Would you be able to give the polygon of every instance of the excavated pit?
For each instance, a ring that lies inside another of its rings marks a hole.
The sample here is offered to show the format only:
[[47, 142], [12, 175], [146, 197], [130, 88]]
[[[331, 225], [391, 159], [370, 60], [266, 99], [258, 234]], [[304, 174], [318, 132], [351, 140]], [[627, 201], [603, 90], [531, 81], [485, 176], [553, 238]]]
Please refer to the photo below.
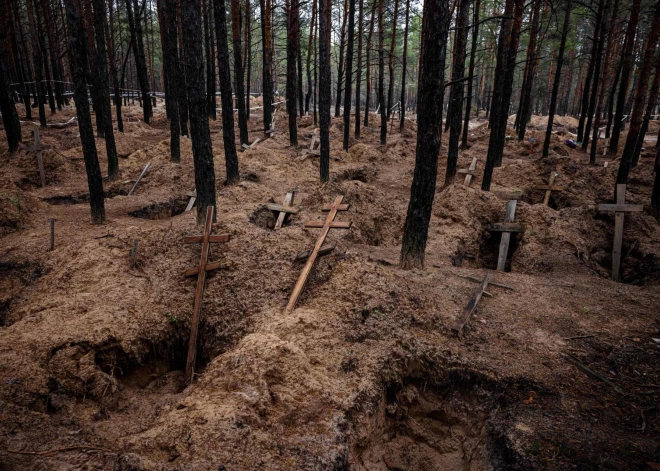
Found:
[[[491, 232], [485, 231], [479, 249], [479, 253], [476, 259], [469, 259], [474, 261], [475, 267], [480, 268], [485, 268], [493, 270], [497, 268], [501, 238], [501, 232]], [[505, 271], [510, 272], [513, 257], [519, 246], [520, 233], [511, 233], [510, 241], [507, 256]]]
[[190, 198], [187, 196], [181, 196], [162, 203], [155, 203], [133, 211], [129, 211], [128, 215], [136, 218], [156, 220], [168, 219], [184, 212], [188, 204]]

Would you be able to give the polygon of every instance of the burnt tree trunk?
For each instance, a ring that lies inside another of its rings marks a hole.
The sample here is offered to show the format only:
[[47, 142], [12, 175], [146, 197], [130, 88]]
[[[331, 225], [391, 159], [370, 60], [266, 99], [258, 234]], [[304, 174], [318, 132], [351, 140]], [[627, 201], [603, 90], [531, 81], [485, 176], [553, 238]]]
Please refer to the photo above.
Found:
[[210, 0], [204, 0], [204, 8], [205, 12], [203, 21], [204, 25], [205, 61], [206, 63], [206, 92], [208, 108], [208, 116], [214, 120], [217, 119], [216, 109], [217, 105], [216, 101], [215, 66], [215, 60], [213, 47], [214, 41], [212, 12], [213, 8], [209, 3]]
[[244, 78], [241, 45], [241, 30], [242, 26], [241, 17], [241, 8], [239, 0], [231, 0], [231, 22], [233, 49], [234, 65], [234, 87], [237, 97], [236, 101], [238, 112], [238, 123], [240, 140], [240, 144], [248, 144], [249, 137], [248, 133], [247, 118], [245, 106]]
[[332, 0], [319, 0], [319, 108], [320, 130], [320, 178], [321, 182], [327, 182], [329, 178], [330, 144], [329, 139], [329, 135], [331, 99], [331, 72], [330, 55], [331, 18]]
[[[271, 0], [260, 0], [261, 26], [263, 51], [262, 58], [263, 71], [262, 72], [262, 87], [264, 122], [264, 137], [271, 136], [266, 132], [271, 129], [272, 123], [273, 84], [272, 77], [272, 60], [273, 56], [271, 26]], [[216, 27], [218, 36], [221, 31]]]
[[341, 30], [339, 48], [339, 57], [337, 73], [337, 89], [335, 107], [335, 117], [339, 117], [340, 113], [341, 99], [343, 86], [344, 66], [345, 40], [347, 16], [348, 12], [348, 0], [344, 0], [343, 18], [341, 26]]
[[526, 63], [519, 106], [516, 117], [518, 136], [518, 140], [524, 140], [527, 124], [531, 115], [532, 99], [531, 101], [534, 78], [536, 74], [537, 56], [537, 41], [541, 1], [535, 1], [532, 6], [533, 11], [532, 15], [526, 59]]
[[215, 206], [216, 202], [215, 174], [208, 118], [208, 108], [206, 97], [204, 78], [205, 74], [201, 45], [203, 40], [200, 0], [186, 0], [181, 3], [181, 22], [183, 38], [183, 63], [186, 70], [186, 83], [189, 106], [190, 136], [191, 138], [195, 176], [197, 219], [197, 224], [204, 224], [207, 206]]
[[428, 231], [436, 185], [438, 156], [441, 144], [442, 124], [442, 112], [444, 92], [444, 73], [447, 37], [449, 25], [449, 0], [426, 0], [424, 4], [420, 60], [418, 103], [418, 123], [415, 166], [409, 204], [403, 234], [400, 264], [402, 269], [423, 268]]
[[379, 0], [372, 0], [372, 8], [369, 33], [367, 37], [366, 48], [366, 71], [365, 84], [366, 88], [365, 103], [365, 111], [364, 126], [369, 127], [369, 112], [371, 104], [371, 97], [372, 89], [371, 85], [372, 81], [371, 72], [371, 56], [370, 54], [375, 22], [375, 13]]
[[245, 34], [246, 42], [246, 94], [245, 100], [246, 114], [246, 118], [249, 122], [250, 116], [251, 84], [252, 74], [252, 15], [251, 2], [250, 0], [246, 0], [246, 17], [245, 26], [246, 30]]
[[310, 104], [313, 93], [312, 77], [311, 70], [311, 63], [314, 34], [314, 30], [317, 14], [317, 0], [312, 0], [312, 15], [310, 21], [310, 27], [309, 31], [306, 63], [307, 85], [307, 92], [305, 96], [305, 112], [309, 114], [310, 108]]
[[286, 105], [288, 117], [289, 131], [289, 142], [291, 146], [298, 146], [297, 131], [297, 109], [298, 79], [297, 70], [298, 48], [299, 46], [298, 41], [299, 37], [298, 33], [299, 23], [299, 0], [287, 0], [287, 69], [286, 92]]
[[163, 57], [166, 65], [165, 70], [166, 74], [167, 92], [166, 100], [170, 116], [170, 145], [171, 161], [176, 163], [180, 162], [180, 125], [181, 89], [183, 85], [180, 80], [181, 76], [181, 71], [178, 50], [176, 9], [177, 5], [176, 0], [159, 0], [163, 3], [161, 12], [163, 14], [161, 34], [164, 48]]
[[122, 100], [120, 86], [118, 76], [116, 59], [114, 41], [114, 20], [113, 3], [112, 1], [108, 4], [109, 8], [109, 24], [105, 21], [105, 34], [108, 50], [110, 74], [112, 79], [114, 93], [115, 109], [118, 132], [124, 133], [122, 113]]
[[479, 25], [479, 12], [481, 4], [481, 0], [476, 0], [473, 6], [472, 42], [471, 47], [469, 67], [468, 72], [468, 76], [466, 104], [462, 134], [462, 138], [461, 149], [467, 149], [469, 124], [472, 104], [475, 62], [475, 58], [477, 49]]
[[507, 127], [508, 113], [514, 77], [516, 53], [520, 35], [521, 21], [524, 5], [524, 0], [507, 0], [505, 6], [499, 38], [492, 101], [490, 115], [490, 132], [487, 158], [482, 185], [482, 191], [490, 191], [493, 168], [501, 165]]
[[549, 109], [548, 119], [542, 157], [548, 157], [549, 149], [552, 133], [553, 121], [557, 103], [557, 99], [561, 77], [562, 67], [564, 59], [564, 53], [568, 34], [570, 26], [570, 19], [572, 7], [571, 0], [567, 0], [565, 8], [565, 16], [561, 36], [560, 44], [558, 53], [555, 73]]
[[[405, 20], [404, 35], [404, 39], [402, 57], [401, 91], [400, 100], [400, 133], [404, 130], [406, 103], [406, 85], [407, 63], [408, 42], [409, 24], [410, 0], [406, 0]], [[477, 0], [478, 3], [480, 0]]]
[[344, 97], [344, 105], [343, 116], [344, 120], [343, 139], [343, 147], [345, 151], [348, 151], [349, 146], [350, 128], [350, 118], [352, 94], [352, 79], [353, 57], [353, 53], [355, 26], [355, 0], [349, 0], [348, 23], [346, 62], [346, 75]]
[[153, 114], [150, 93], [150, 88], [145, 56], [142, 29], [142, 25], [137, 0], [126, 0], [127, 15], [131, 40], [134, 56], [137, 74], [142, 96], [144, 120], [148, 125]]
[[0, 112], [2, 115], [2, 121], [7, 138], [9, 152], [14, 153], [17, 149], [22, 139], [21, 134], [21, 125], [9, 85], [9, 70], [7, 57], [5, 55], [2, 45], [6, 43], [7, 37], [5, 29], [3, 25], [0, 29]]
[[[225, 0], [214, 0], [214, 15], [217, 45], [217, 54], [221, 97], [223, 138], [227, 180], [227, 184], [238, 183], [240, 179], [235, 140], [234, 120], [229, 53], [226, 24], [226, 11]], [[266, 116], [266, 110], [269, 110], [268, 116], [270, 120], [270, 104], [272, 101], [272, 84], [269, 73], [268, 78], [270, 88], [270, 102], [266, 102], [266, 97], [264, 93], [264, 116]], [[266, 69], [264, 69], [264, 77], [266, 77]]]
[[384, 8], [384, 0], [376, 0], [378, 3], [378, 64], [379, 71], [378, 84], [378, 97], [380, 112], [381, 123], [380, 124], [380, 145], [386, 145], [387, 137], [387, 115], [384, 91], [384, 75], [385, 71], [384, 64], [384, 30], [383, 26]]
[[392, 30], [389, 55], [388, 59], [389, 79], [388, 84], [387, 107], [387, 115], [388, 121], [391, 116], [394, 96], [394, 74], [395, 70], [394, 65], [394, 61], [396, 42], [397, 23], [399, 6], [399, 0], [394, 0], [393, 15]]
[[40, 126], [45, 129], [47, 125], [45, 110], [45, 97], [43, 79], [43, 55], [39, 44], [37, 31], [34, 16], [34, 11], [33, 0], [28, 0], [26, 4], [30, 28], [30, 32], [32, 37], [32, 51], [34, 58], [34, 66], [35, 72], [34, 77], [36, 82], [35, 87], [36, 91], [35, 98], [38, 104], [38, 107]]
[[69, 60], [70, 74], [73, 85], [73, 93], [76, 110], [78, 126], [87, 176], [90, 198], [91, 218], [93, 224], [102, 224], [105, 220], [104, 197], [102, 178], [95, 142], [94, 133], [89, 107], [86, 77], [87, 60], [87, 38], [83, 28], [79, 4], [74, 0], [63, 0], [66, 10], [69, 51], [70, 55]]
[[363, 18], [364, 4], [364, 0], [359, 0], [358, 13], [358, 42], [357, 53], [356, 76], [355, 110], [355, 129], [354, 133], [355, 139], [360, 139], [360, 131], [361, 125], [360, 121], [361, 91], [362, 69], [362, 58], [363, 36], [363, 31], [364, 23]]

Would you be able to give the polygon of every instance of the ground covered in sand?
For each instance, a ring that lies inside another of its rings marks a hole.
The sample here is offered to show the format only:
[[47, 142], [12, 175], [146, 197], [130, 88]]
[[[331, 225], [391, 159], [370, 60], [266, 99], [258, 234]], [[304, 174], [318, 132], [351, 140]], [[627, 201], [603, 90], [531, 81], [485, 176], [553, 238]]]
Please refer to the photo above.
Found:
[[[495, 170], [491, 193], [481, 192], [479, 175], [468, 188], [460, 178], [454, 186], [437, 189], [424, 271], [401, 271], [397, 266], [415, 155], [415, 123], [409, 120], [402, 134], [395, 127], [385, 147], [378, 146], [378, 130], [364, 128], [362, 140], [341, 151], [342, 121], [332, 120], [331, 183], [319, 184], [318, 157], [303, 155], [315, 130], [310, 117], [300, 119], [300, 149], [289, 148], [285, 131], [238, 155], [242, 182], [225, 187], [221, 122], [211, 122], [218, 195], [216, 233], [231, 233], [231, 242], [212, 248], [211, 260], [221, 260], [222, 267], [209, 275], [205, 292], [196, 382], [186, 388], [183, 376], [195, 283], [182, 272], [199, 262], [199, 246], [182, 244], [183, 235], [198, 234], [194, 211], [184, 212], [194, 185], [190, 140], [182, 138], [182, 163], [170, 163], [167, 123], [160, 103], [151, 126], [143, 124], [139, 107], [124, 109], [126, 133], [117, 136], [121, 178], [105, 186], [107, 223], [91, 226], [83, 159], [76, 126], [42, 130], [42, 140], [54, 148], [44, 152], [47, 186], [41, 189], [34, 155], [8, 155], [5, 142], [0, 142], [0, 469], [207, 470], [319, 470], [660, 469], [660, 349], [654, 338], [660, 337], [660, 225], [648, 212], [626, 214], [621, 284], [609, 281], [614, 214], [596, 212], [597, 203], [611, 202], [618, 161], [602, 156], [593, 168], [585, 155], [562, 144], [573, 123], [559, 119], [549, 159], [540, 159], [544, 119], [535, 117], [528, 134], [537, 142], [508, 140], [502, 167]], [[312, 248], [319, 230], [302, 228], [305, 221], [322, 218], [321, 207], [341, 194], [352, 207], [336, 219], [354, 222], [350, 231], [332, 230], [328, 239], [337, 248], [320, 260], [295, 311], [284, 309], [302, 267], [293, 261], [298, 252]], [[485, 225], [503, 221], [506, 202], [518, 198], [516, 218], [526, 229], [512, 240], [506, 272], [493, 277], [514, 290], [491, 286], [460, 338], [450, 330], [478, 285], [464, 276], [479, 277], [496, 265], [500, 235], [486, 232]], [[629, 179], [627, 202], [649, 205], [654, 151], [650, 146]], [[474, 156], [484, 168], [488, 137], [485, 123], [473, 122], [469, 150], [461, 151], [459, 168], [467, 168]], [[297, 189], [295, 204], [302, 208], [281, 230], [273, 231], [275, 220], [266, 203], [281, 203], [289, 190]], [[564, 192], [554, 192], [547, 207], [535, 185], [546, 184], [553, 170]], [[125, 196], [147, 161], [152, 166], [131, 197]], [[252, 114], [250, 139], [262, 138], [260, 116]], [[48, 118], [62, 124], [74, 115], [71, 108]], [[50, 218], [56, 218], [55, 250], [49, 251]], [[132, 269], [128, 253], [138, 239], [138, 266]], [[23, 124], [24, 143], [31, 144], [33, 124]], [[106, 170], [105, 145], [97, 140], [102, 169]], [[285, 130], [286, 115], [276, 112], [276, 128]], [[442, 151], [438, 182], [443, 182], [446, 146]], [[576, 366], [575, 360], [608, 381], [604, 382]]]

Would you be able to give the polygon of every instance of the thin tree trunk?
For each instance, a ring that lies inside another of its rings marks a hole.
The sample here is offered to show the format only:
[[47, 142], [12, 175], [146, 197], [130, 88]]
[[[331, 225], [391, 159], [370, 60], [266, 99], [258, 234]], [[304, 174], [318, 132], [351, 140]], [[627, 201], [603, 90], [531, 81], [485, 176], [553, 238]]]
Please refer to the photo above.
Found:
[[312, 0], [312, 15], [310, 21], [310, 27], [308, 39], [307, 57], [306, 62], [307, 84], [307, 92], [305, 98], [305, 112], [310, 112], [310, 104], [313, 92], [311, 68], [311, 59], [313, 51], [312, 48], [314, 37], [314, 29], [317, 13], [317, 0]]
[[319, 0], [319, 73], [320, 77], [319, 86], [319, 104], [320, 126], [320, 178], [321, 182], [327, 182], [329, 179], [329, 161], [330, 149], [329, 134], [331, 99], [331, 75], [330, 52], [331, 18], [332, 0]]
[[150, 93], [149, 79], [146, 64], [143, 41], [141, 20], [137, 0], [126, 0], [127, 15], [128, 19], [131, 38], [137, 74], [142, 96], [143, 108], [143, 115], [145, 123], [149, 124], [151, 118], [153, 114]]
[[526, 59], [525, 76], [524, 74], [520, 103], [517, 113], [517, 120], [518, 140], [524, 140], [528, 121], [531, 116], [531, 98], [534, 78], [536, 74], [537, 56], [537, 41], [541, 1], [535, 1], [532, 6], [533, 10]]
[[352, 78], [353, 56], [355, 25], [355, 0], [349, 0], [348, 23], [347, 51], [346, 54], [346, 74], [344, 100], [344, 105], [343, 116], [344, 120], [343, 139], [343, 147], [345, 151], [348, 151], [349, 146], [350, 128], [350, 118], [352, 94]]
[[[18, 115], [9, 85], [9, 70], [7, 57], [5, 55], [3, 47], [0, 46], [0, 112], [2, 115], [2, 120], [7, 138], [8, 148], [10, 153], [14, 153], [17, 149], [22, 139], [20, 121]], [[0, 45], [6, 44], [7, 38], [7, 32], [4, 26], [0, 26]], [[8, 3], [5, 7], [9, 8]]]
[[[401, 91], [400, 104], [400, 132], [403, 132], [404, 128], [406, 107], [407, 103], [406, 96], [406, 84], [407, 64], [408, 42], [409, 24], [410, 0], [406, 0], [405, 20], [404, 39], [402, 59]], [[473, 63], [471, 60], [471, 64], [473, 67]], [[476, 1], [480, 3], [480, 0]], [[471, 90], [470, 86], [469, 90]]]
[[231, 0], [231, 18], [233, 46], [234, 68], [234, 87], [237, 97], [236, 101], [238, 110], [238, 121], [240, 140], [240, 144], [248, 144], [249, 137], [247, 123], [247, 117], [245, 107], [244, 79], [242, 58], [241, 41], [241, 29], [242, 25], [241, 18], [241, 8], [239, 0]]
[[162, 9], [163, 17], [161, 33], [164, 46], [163, 57], [167, 65], [165, 69], [166, 73], [167, 92], [166, 100], [170, 114], [170, 145], [171, 161], [176, 163], [180, 162], [180, 109], [182, 106], [180, 101], [182, 96], [181, 89], [183, 85], [181, 82], [181, 72], [178, 49], [178, 42], [177, 38], [178, 34], [176, 14], [176, 0], [160, 0], [163, 4]]
[[298, 87], [297, 82], [298, 78], [297, 71], [298, 48], [299, 8], [299, 0], [287, 0], [287, 60], [286, 103], [289, 125], [289, 142], [291, 146], [298, 146], [297, 133], [297, 101]]
[[246, 19], [245, 23], [246, 33], [246, 67], [247, 71], [246, 76], [246, 95], [245, 100], [246, 114], [246, 118], [249, 122], [250, 116], [251, 83], [252, 75], [252, 17], [251, 0], [246, 0]]
[[654, 78], [650, 89], [645, 112], [640, 132], [637, 141], [637, 143], [632, 161], [632, 166], [638, 166], [640, 154], [643, 146], [645, 135], [647, 133], [650, 120], [657, 103], [657, 98], [660, 85], [660, 54], [656, 53], [656, 64]]
[[212, 54], [211, 45], [214, 39], [213, 39], [211, 31], [212, 27], [210, 23], [212, 21], [211, 14], [212, 9], [209, 5], [209, 0], [204, 0], [203, 6], [204, 12], [203, 18], [204, 36], [205, 59], [206, 69], [206, 91], [208, 116], [215, 120], [216, 116], [215, 87], [215, 60]]
[[366, 85], [365, 106], [365, 111], [364, 126], [369, 127], [369, 114], [372, 90], [371, 85], [372, 80], [371, 75], [371, 59], [370, 55], [371, 49], [372, 38], [374, 30], [375, 18], [375, 13], [379, 0], [372, 0], [372, 8], [369, 33], [367, 37], [366, 48], [366, 74], [365, 81]]
[[43, 79], [43, 55], [39, 44], [38, 37], [34, 15], [34, 0], [27, 0], [27, 7], [28, 17], [32, 39], [32, 51], [34, 58], [35, 80], [35, 90], [36, 88], [35, 99], [37, 100], [38, 106], [40, 126], [45, 129], [47, 125], [45, 110], [45, 97]]
[[118, 132], [124, 132], [122, 113], [122, 100], [120, 86], [117, 71], [114, 40], [114, 22], [113, 1], [108, 3], [109, 9], [109, 24], [105, 22], [105, 34], [108, 50], [110, 73], [113, 82], [114, 94], [115, 108]]
[[337, 74], [337, 90], [335, 108], [335, 117], [339, 117], [340, 113], [341, 99], [343, 86], [344, 66], [345, 39], [346, 33], [346, 25], [348, 10], [348, 0], [344, 0], [343, 18], [341, 28], [339, 51], [339, 58]]
[[378, 3], [378, 48], [379, 60], [378, 65], [379, 69], [378, 88], [378, 98], [380, 110], [381, 125], [380, 126], [380, 145], [386, 145], [387, 137], [387, 115], [384, 91], [384, 75], [385, 71], [384, 66], [384, 30], [383, 26], [384, 6], [384, 0], [376, 0]]
[[404, 227], [400, 260], [400, 265], [402, 269], [423, 268], [428, 231], [436, 185], [438, 158], [441, 142], [442, 125], [441, 123], [444, 93], [444, 76], [446, 47], [449, 24], [449, 0], [425, 0], [424, 6], [420, 57], [418, 123], [415, 167], [406, 219]]
[[[260, 0], [261, 27], [263, 51], [262, 58], [263, 69], [262, 74], [262, 87], [264, 122], [264, 136], [269, 138], [268, 132], [272, 125], [273, 82], [272, 79], [272, 59], [273, 51], [272, 47], [271, 22], [271, 0]], [[220, 28], [216, 27], [218, 36], [220, 33]], [[217, 54], [221, 55], [219, 49]], [[224, 121], [224, 113], [223, 115], [223, 123]]]
[[388, 121], [391, 116], [394, 96], [394, 61], [396, 41], [396, 36], [399, 4], [399, 0], [394, 0], [392, 31], [390, 46], [388, 65], [389, 71], [388, 93], [387, 100], [387, 115]]

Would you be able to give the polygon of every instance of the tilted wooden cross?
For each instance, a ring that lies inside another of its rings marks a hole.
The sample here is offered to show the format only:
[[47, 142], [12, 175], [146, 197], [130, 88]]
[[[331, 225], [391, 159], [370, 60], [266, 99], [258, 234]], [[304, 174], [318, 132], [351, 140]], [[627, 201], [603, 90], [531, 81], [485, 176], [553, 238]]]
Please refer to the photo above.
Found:
[[338, 211], [348, 211], [350, 204], [342, 204], [343, 196], [337, 196], [332, 205], [327, 205], [322, 208], [323, 211], [328, 211], [328, 215], [325, 221], [310, 221], [305, 224], [305, 228], [323, 228], [319, 236], [312, 252], [308, 259], [294, 288], [293, 292], [286, 308], [287, 312], [294, 309], [303, 290], [306, 282], [313, 266], [318, 256], [320, 250], [331, 228], [349, 229], [351, 226], [351, 222], [345, 222], [333, 221]]
[[138, 184], [151, 166], [151, 162], [148, 162], [138, 177], [130, 191], [128, 192], [127, 196], [131, 196]]
[[615, 226], [612, 257], [612, 280], [618, 282], [619, 276], [623, 235], [625, 212], [639, 212], [643, 211], [643, 205], [625, 204], [626, 184], [617, 184], [616, 204], [602, 204], [598, 205], [598, 211], [615, 211]]
[[524, 232], [523, 226], [517, 223], [514, 223], [517, 200], [514, 199], [507, 202], [505, 219], [504, 223], [498, 223], [487, 226], [486, 230], [493, 232], [502, 232], [497, 267], [497, 271], [504, 271], [505, 269], [507, 257], [511, 234], [513, 232]]
[[254, 147], [260, 140], [258, 137], [253, 143], [249, 145], [244, 143], [242, 146], [243, 151], [251, 149], [255, 148]]
[[194, 310], [191, 325], [191, 332], [185, 373], [186, 381], [192, 382], [196, 360], [198, 331], [200, 322], [202, 302], [207, 272], [220, 267], [220, 261], [208, 262], [210, 247], [210, 243], [228, 242], [230, 239], [230, 235], [212, 235], [211, 232], [214, 215], [214, 207], [208, 205], [205, 225], [203, 234], [198, 236], [188, 236], [184, 237], [184, 243], [202, 243], [200, 264], [185, 271], [185, 276], [191, 276], [198, 275], [194, 301]]
[[190, 211], [193, 207], [195, 203], [197, 195], [196, 194], [196, 189], [195, 189], [192, 194], [190, 194], [184, 195], [190, 197], [190, 199], [186, 207], [184, 212], [186, 212]]
[[543, 202], [544, 205], [548, 205], [552, 190], [553, 191], [563, 191], [564, 187], [554, 185], [555, 178], [559, 175], [558, 173], [553, 171], [550, 176], [548, 185], [540, 185], [533, 188], [536, 190], [545, 190], [545, 194]]
[[42, 188], [46, 186], [45, 174], [44, 169], [42, 151], [46, 150], [51, 148], [51, 146], [46, 144], [42, 144], [40, 139], [40, 135], [39, 128], [35, 128], [33, 132], [34, 136], [35, 143], [33, 145], [25, 147], [25, 152], [35, 152], [37, 160], [38, 168], [40, 174], [41, 184]]
[[465, 181], [464, 179], [464, 184], [465, 186], [469, 186], [471, 182], [473, 176], [476, 175], [476, 171], [477, 159], [478, 158], [474, 157], [468, 169], [459, 169], [457, 173], [462, 174], [466, 174]]
[[267, 206], [271, 211], [279, 213], [274, 229], [278, 229], [282, 227], [286, 217], [289, 214], [298, 214], [299, 209], [292, 206], [294, 201], [295, 195], [295, 190], [290, 191], [292, 192], [287, 193], [284, 200], [283, 205], [278, 205], [274, 203], [269, 203]]

